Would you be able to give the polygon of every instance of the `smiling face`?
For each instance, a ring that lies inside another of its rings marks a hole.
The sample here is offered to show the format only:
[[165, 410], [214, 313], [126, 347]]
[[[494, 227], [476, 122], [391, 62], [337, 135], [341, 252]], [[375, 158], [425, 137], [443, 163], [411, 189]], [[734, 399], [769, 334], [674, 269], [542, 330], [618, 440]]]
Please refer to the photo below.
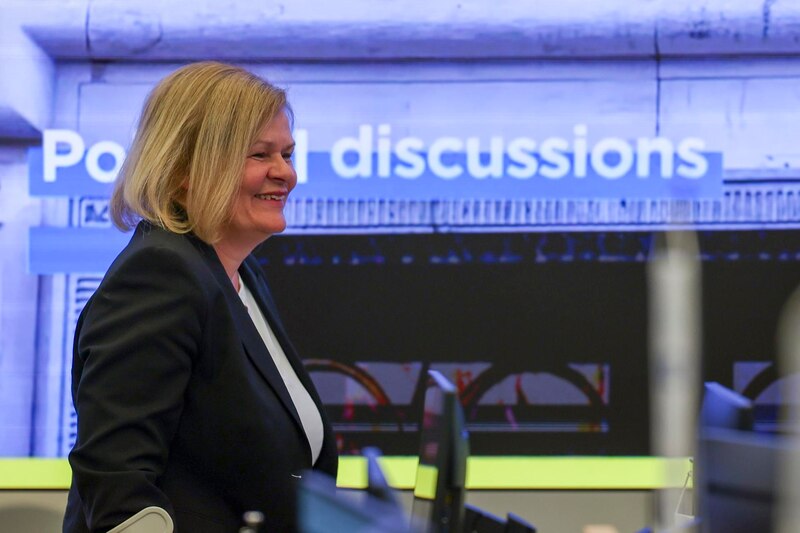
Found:
[[247, 253], [274, 233], [279, 233], [285, 229], [286, 223], [283, 211], [288, 195], [296, 185], [297, 177], [291, 158], [294, 148], [294, 143], [288, 117], [285, 111], [281, 111], [263, 127], [256, 140], [248, 152], [240, 188], [234, 201], [232, 219], [223, 227], [222, 240], [218, 244], [225, 247], [248, 248]]

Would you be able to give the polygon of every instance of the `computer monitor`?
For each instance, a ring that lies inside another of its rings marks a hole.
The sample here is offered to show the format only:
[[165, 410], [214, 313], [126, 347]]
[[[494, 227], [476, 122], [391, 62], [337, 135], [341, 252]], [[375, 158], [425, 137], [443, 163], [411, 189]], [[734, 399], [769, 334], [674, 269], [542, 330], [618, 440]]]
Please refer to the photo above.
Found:
[[298, 484], [298, 533], [328, 533], [332, 531], [340, 531], [350, 533], [422, 533], [420, 529], [409, 523], [406, 515], [396, 506], [372, 495], [365, 491], [349, 491], [338, 489], [333, 478], [313, 471], [307, 471]]
[[378, 462], [379, 458], [382, 454], [377, 447], [365, 447], [362, 451], [362, 455], [367, 459], [367, 493], [381, 501], [393, 506], [398, 510], [402, 510], [402, 506], [394, 489], [389, 484]]
[[536, 527], [515, 514], [510, 512], [507, 514], [506, 527], [503, 533], [537, 533]]
[[776, 479], [780, 458], [789, 448], [783, 436], [726, 429], [710, 428], [701, 434], [699, 445], [702, 461], [699, 466], [701, 474], [699, 519], [704, 533], [745, 533], [773, 531], [775, 506], [777, 499]]
[[707, 383], [699, 417], [697, 460], [695, 467], [695, 489], [697, 496], [697, 511], [702, 533], [730, 533], [762, 531], [772, 531], [776, 489], [775, 485], [779, 456], [787, 446], [780, 436], [753, 432], [753, 410], [751, 402], [737, 393], [717, 383]]
[[506, 522], [502, 519], [475, 506], [470, 504], [465, 504], [464, 519], [462, 529], [463, 533], [505, 533], [506, 529]]
[[700, 429], [717, 428], [735, 429], [749, 431], [753, 429], [754, 423], [754, 411], [752, 402], [742, 395], [716, 382], [707, 382], [704, 386], [704, 391], [699, 420]]
[[455, 386], [437, 371], [429, 370], [429, 381], [424, 400], [423, 412], [420, 418], [420, 436], [419, 461], [411, 515], [426, 524], [428, 533], [461, 533], [463, 525], [466, 470], [469, 445], [463, 414]]

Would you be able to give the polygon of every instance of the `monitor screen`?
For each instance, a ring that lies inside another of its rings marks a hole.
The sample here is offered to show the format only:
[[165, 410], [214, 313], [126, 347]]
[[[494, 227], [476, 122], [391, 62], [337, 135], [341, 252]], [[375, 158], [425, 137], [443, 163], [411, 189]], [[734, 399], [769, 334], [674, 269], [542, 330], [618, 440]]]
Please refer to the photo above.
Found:
[[305, 473], [298, 486], [298, 532], [303, 533], [327, 533], [331, 531], [345, 531], [352, 533], [384, 532], [389, 533], [418, 533], [417, 529], [411, 526], [402, 511], [394, 505], [362, 491], [346, 491], [337, 489], [334, 480], [325, 475], [311, 471]]
[[536, 527], [519, 516], [510, 512], [507, 515], [507, 519], [505, 533], [536, 533], [537, 531]]
[[421, 417], [419, 459], [412, 512], [414, 517], [428, 524], [428, 533], [460, 532], [463, 522], [466, 463], [469, 452], [468, 436], [465, 428], [463, 415], [455, 387], [438, 372], [431, 369], [429, 373], [430, 380], [425, 394], [423, 412]]
[[465, 504], [465, 509], [463, 527], [464, 533], [506, 533], [506, 521], [473, 505]]
[[698, 473], [702, 473], [699, 484], [700, 496], [699, 516], [708, 533], [750, 533], [756, 531], [773, 531], [773, 516], [777, 499], [776, 482], [780, 456], [789, 448], [780, 435], [716, 428], [709, 428], [700, 435], [699, 451], [702, 461], [698, 466]]
[[697, 493], [697, 514], [709, 533], [723, 532], [730, 533], [772, 530], [772, 518], [779, 450], [784, 446], [779, 436], [754, 432], [753, 401], [715, 381], [704, 384], [704, 394], [700, 410], [699, 431], [695, 485]]
[[401, 506], [394, 490], [389, 484], [377, 459], [382, 455], [379, 449], [375, 447], [366, 447], [363, 451], [363, 455], [367, 461], [367, 486], [366, 490], [368, 494], [377, 499], [395, 507], [395, 509], [400, 510]]
[[704, 392], [699, 421], [702, 429], [713, 427], [744, 430], [752, 430], [754, 422], [753, 405], [751, 401], [742, 395], [716, 382], [707, 382], [704, 386]]

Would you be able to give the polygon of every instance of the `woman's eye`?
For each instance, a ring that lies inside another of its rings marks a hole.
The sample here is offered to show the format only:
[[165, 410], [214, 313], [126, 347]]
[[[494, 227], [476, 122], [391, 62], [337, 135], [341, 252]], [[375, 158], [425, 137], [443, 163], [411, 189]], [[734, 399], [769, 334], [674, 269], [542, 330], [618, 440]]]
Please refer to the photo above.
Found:
[[250, 155], [249, 157], [256, 159], [264, 159], [266, 156], [266, 154], [262, 152], [258, 152], [260, 153], [255, 153]]
[[292, 151], [288, 153], [284, 153], [283, 156], [284, 160], [290, 161], [292, 159], [293, 155]]

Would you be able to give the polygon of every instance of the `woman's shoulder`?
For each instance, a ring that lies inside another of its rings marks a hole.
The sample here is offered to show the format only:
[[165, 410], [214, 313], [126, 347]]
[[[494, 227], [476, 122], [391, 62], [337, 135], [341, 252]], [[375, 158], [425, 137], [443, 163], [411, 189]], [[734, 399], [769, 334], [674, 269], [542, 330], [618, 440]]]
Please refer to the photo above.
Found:
[[180, 278], [183, 283], [196, 283], [201, 286], [206, 286], [213, 277], [212, 266], [216, 256], [212, 247], [204, 243], [191, 234], [178, 234], [142, 221], [137, 227], [128, 244], [119, 254], [106, 272], [105, 279], [133, 276], [144, 274], [153, 278]]
[[201, 247], [210, 247], [203, 242], [191, 233], [180, 234], [165, 229], [142, 220], [137, 226], [126, 249], [139, 250], [159, 249], [163, 248], [172, 251], [176, 254], [191, 257], [195, 255], [199, 252]]
[[204, 243], [192, 234], [180, 234], [172, 232], [149, 223], [141, 221], [135, 230], [128, 244], [118, 256], [116, 261], [112, 264], [112, 268], [119, 262], [124, 262], [134, 256], [138, 257], [147, 256], [156, 256], [160, 258], [171, 257], [175, 260], [191, 263], [208, 261], [210, 253], [214, 253], [212, 247]]

